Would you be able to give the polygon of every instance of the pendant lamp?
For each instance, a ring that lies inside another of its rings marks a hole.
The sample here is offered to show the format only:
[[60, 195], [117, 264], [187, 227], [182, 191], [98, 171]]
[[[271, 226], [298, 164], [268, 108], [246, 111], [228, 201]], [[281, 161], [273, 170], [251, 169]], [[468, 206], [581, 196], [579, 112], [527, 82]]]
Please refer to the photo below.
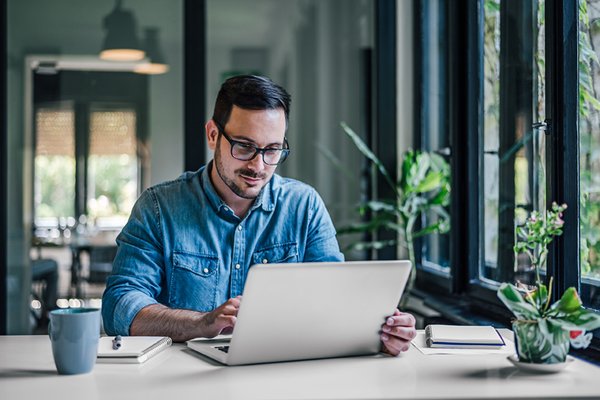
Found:
[[145, 56], [145, 52], [141, 47], [138, 38], [136, 34], [137, 26], [135, 18], [131, 11], [122, 8], [122, 0], [117, 0], [114, 9], [103, 20], [103, 26], [106, 31], [106, 35], [100, 55], [100, 59], [118, 61], [135, 61], [142, 60]]
[[134, 72], [142, 74], [162, 74], [168, 72], [169, 67], [166, 63], [165, 58], [159, 44], [159, 29], [154, 27], [145, 28], [144, 47], [147, 62], [143, 61], [137, 66], [134, 68]]

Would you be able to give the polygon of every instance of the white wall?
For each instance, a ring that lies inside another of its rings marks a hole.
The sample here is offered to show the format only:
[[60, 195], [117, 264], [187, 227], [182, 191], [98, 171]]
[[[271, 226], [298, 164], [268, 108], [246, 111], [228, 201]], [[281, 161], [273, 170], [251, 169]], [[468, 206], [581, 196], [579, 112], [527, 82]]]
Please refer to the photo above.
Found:
[[[414, 51], [413, 47], [414, 39], [414, 16], [413, 9], [414, 5], [412, 0], [402, 0], [397, 2], [397, 125], [397, 143], [398, 165], [398, 176], [400, 176], [400, 170], [402, 163], [402, 156], [408, 149], [413, 148], [414, 115], [416, 106], [413, 102], [414, 96]], [[400, 258], [407, 258], [406, 248], [400, 245], [398, 248], [398, 254]]]
[[413, 147], [413, 138], [415, 105], [413, 104], [414, 94], [414, 74], [413, 70], [414, 62], [414, 51], [413, 47], [414, 39], [414, 32], [413, 0], [403, 0], [397, 2], [397, 118], [398, 122], [397, 145], [398, 154], [401, 155], [406, 151]]

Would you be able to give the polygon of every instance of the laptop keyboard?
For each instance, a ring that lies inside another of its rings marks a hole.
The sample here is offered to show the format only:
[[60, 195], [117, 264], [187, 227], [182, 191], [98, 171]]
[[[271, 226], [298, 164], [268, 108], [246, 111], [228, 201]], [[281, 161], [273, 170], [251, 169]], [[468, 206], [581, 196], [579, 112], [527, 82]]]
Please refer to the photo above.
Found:
[[229, 345], [225, 345], [227, 346], [215, 346], [216, 349], [226, 353], [228, 353], [229, 347]]

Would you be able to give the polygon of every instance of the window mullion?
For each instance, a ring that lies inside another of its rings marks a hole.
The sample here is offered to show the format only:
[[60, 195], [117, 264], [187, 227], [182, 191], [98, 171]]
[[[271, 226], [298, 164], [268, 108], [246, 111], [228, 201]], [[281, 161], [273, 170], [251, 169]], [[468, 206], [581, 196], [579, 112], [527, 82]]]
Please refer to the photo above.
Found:
[[578, 123], [578, 2], [570, 0], [549, 0], [546, 8], [547, 32], [548, 37], [546, 46], [548, 94], [547, 98], [550, 123], [550, 137], [547, 142], [548, 166], [548, 201], [566, 202], [569, 207], [564, 216], [565, 224], [562, 236], [553, 242], [549, 259], [549, 273], [554, 276], [554, 296], [561, 294], [567, 287], [572, 286], [579, 288], [580, 264], [579, 206], [580, 182]]

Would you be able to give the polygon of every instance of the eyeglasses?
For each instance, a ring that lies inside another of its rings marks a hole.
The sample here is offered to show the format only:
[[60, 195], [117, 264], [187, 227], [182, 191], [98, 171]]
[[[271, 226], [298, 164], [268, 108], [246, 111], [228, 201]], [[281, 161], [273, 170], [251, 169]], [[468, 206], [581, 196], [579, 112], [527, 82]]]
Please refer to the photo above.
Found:
[[284, 138], [284, 148], [260, 148], [250, 143], [238, 141], [231, 138], [220, 124], [215, 121], [215, 123], [220, 132], [230, 144], [232, 158], [242, 161], [249, 161], [254, 159], [257, 154], [261, 153], [263, 162], [267, 165], [275, 165], [282, 164], [287, 158], [290, 152], [289, 145], [286, 138]]

